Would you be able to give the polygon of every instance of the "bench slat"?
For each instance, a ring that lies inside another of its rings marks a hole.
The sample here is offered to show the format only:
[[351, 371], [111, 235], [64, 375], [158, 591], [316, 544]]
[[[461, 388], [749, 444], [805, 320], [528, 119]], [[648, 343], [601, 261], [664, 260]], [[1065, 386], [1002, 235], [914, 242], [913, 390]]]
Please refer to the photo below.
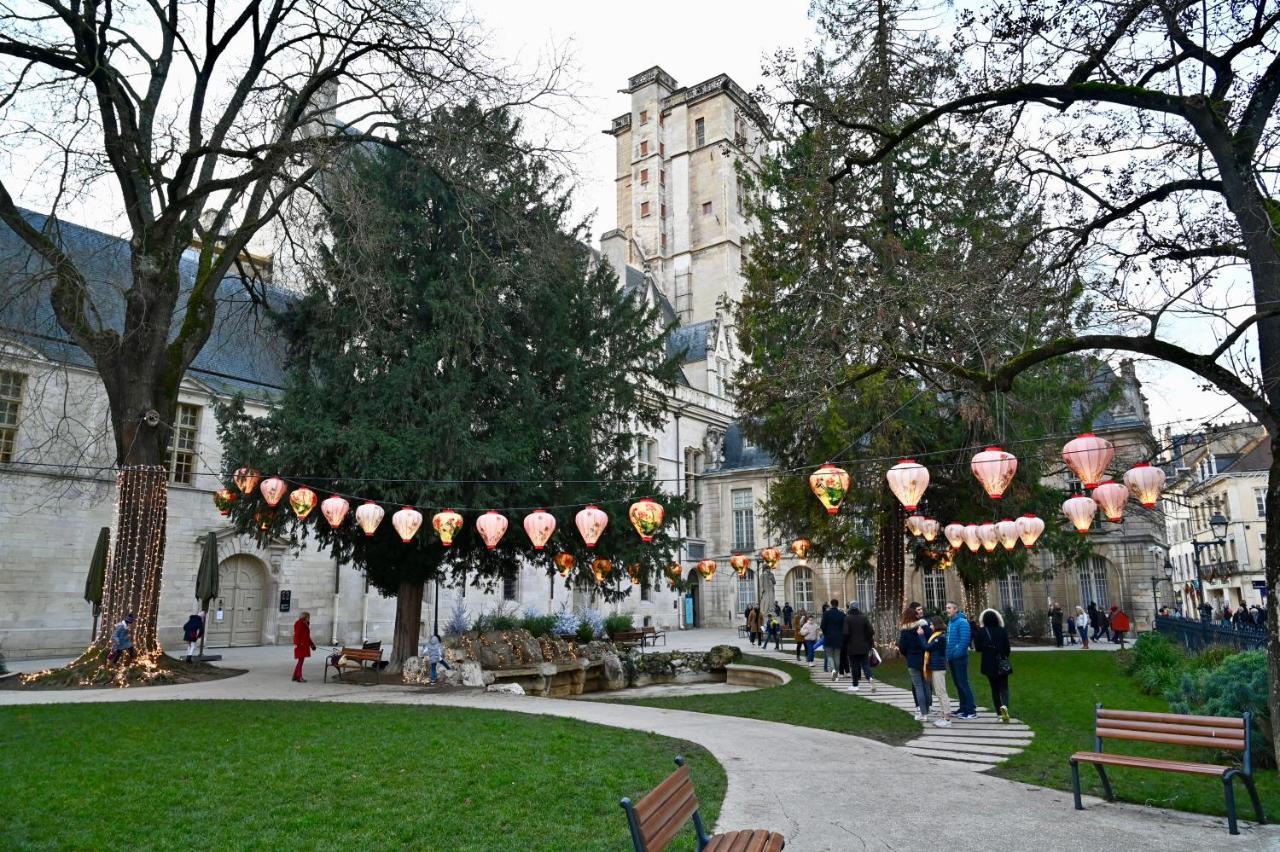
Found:
[[1098, 720], [1115, 720], [1157, 722], [1185, 725], [1194, 725], [1243, 730], [1243, 718], [1206, 716], [1106, 709], [1098, 710]]
[[687, 766], [683, 766], [672, 773], [635, 805], [634, 809], [636, 816], [642, 827], [657, 810], [680, 791], [683, 786], [692, 789], [691, 775]]
[[647, 823], [641, 823], [641, 833], [644, 838], [646, 847], [655, 851], [664, 849], [681, 831], [699, 806], [691, 784], [686, 788], [682, 788], [670, 802], [669, 807], [665, 807], [654, 814]]
[[705, 852], [781, 852], [786, 842], [780, 834], [766, 830], [744, 830], [715, 835], [709, 841]]
[[1150, 742], [1244, 751], [1244, 739], [1230, 739], [1210, 737], [1138, 731], [1099, 727], [1096, 732], [1097, 736], [1102, 738]]
[[1131, 768], [1141, 768], [1192, 774], [1220, 777], [1232, 767], [1218, 765], [1166, 760], [1125, 755], [1091, 752], [1077, 752], [1069, 759], [1074, 762], [1117, 766]]
[[1235, 740], [1243, 740], [1243, 730], [1238, 728], [1233, 729], [1229, 728], [1194, 725], [1185, 725], [1155, 722], [1116, 720], [1106, 720], [1105, 727], [1111, 729], [1187, 735]]

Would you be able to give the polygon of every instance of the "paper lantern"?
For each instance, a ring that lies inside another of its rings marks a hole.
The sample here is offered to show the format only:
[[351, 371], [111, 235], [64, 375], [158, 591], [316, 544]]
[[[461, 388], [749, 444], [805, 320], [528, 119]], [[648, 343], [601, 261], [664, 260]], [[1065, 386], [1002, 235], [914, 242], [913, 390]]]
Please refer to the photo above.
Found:
[[450, 508], [447, 508], [433, 516], [432, 525], [444, 547], [452, 546], [454, 537], [462, 528], [464, 522], [462, 516]]
[[1076, 474], [1085, 488], [1091, 490], [1101, 483], [1103, 474], [1114, 457], [1114, 448], [1111, 442], [1090, 433], [1083, 433], [1065, 445], [1062, 452], [1063, 458], [1068, 467]]
[[733, 554], [730, 559], [730, 564], [737, 573], [739, 578], [744, 578], [751, 563], [750, 557], [744, 554]]
[[940, 529], [940, 523], [935, 519], [926, 517], [921, 525], [921, 535], [926, 542], [933, 542], [936, 538]]
[[999, 537], [997, 528], [994, 523], [985, 523], [978, 526], [978, 534], [981, 545], [986, 552], [993, 552], [999, 543]]
[[848, 490], [850, 479], [849, 475], [845, 470], [830, 464], [824, 464], [809, 476], [809, 482], [811, 489], [830, 515], [838, 514], [838, 509]]
[[669, 563], [664, 570], [673, 589], [675, 584], [681, 581], [683, 570], [681, 565], [676, 563]]
[[230, 516], [232, 507], [237, 497], [236, 492], [226, 488], [222, 488], [215, 492], [213, 496], [213, 502], [216, 508], [223, 517]]
[[562, 578], [566, 577], [572, 571], [576, 561], [574, 556], [570, 553], [566, 552], [560, 552], [552, 559], [557, 568], [558, 572]]
[[1033, 548], [1046, 527], [1044, 521], [1030, 512], [1015, 520], [1020, 540], [1027, 549]]
[[602, 584], [612, 571], [612, 564], [611, 560], [601, 557], [596, 557], [591, 564], [591, 570], [596, 580], [597, 584]]
[[287, 490], [287, 484], [281, 479], [277, 477], [271, 477], [262, 481], [260, 485], [260, 490], [263, 497], [267, 504], [273, 508], [277, 506], [284, 497]]
[[697, 562], [696, 569], [705, 581], [711, 581], [717, 569], [717, 565], [715, 561], [710, 559], [705, 559]]
[[261, 479], [260, 473], [255, 469], [245, 467], [241, 467], [235, 473], [233, 477], [234, 483], [243, 495], [250, 495], [258, 486]]
[[1017, 470], [1017, 461], [1016, 457], [997, 446], [990, 446], [974, 455], [971, 461], [971, 470], [991, 499], [1001, 499]]
[[811, 543], [808, 539], [802, 538], [798, 538], [791, 543], [790, 548], [796, 558], [799, 565], [807, 565], [807, 557], [811, 550]]
[[638, 563], [631, 563], [626, 566], [626, 571], [633, 585], [640, 585], [641, 580], [642, 566]]
[[541, 509], [538, 509], [526, 516], [523, 521], [523, 526], [535, 550], [542, 550], [556, 528], [556, 521], [553, 515]]
[[959, 549], [965, 542], [965, 526], [958, 523], [952, 523], [945, 526], [942, 532], [952, 548]]
[[964, 527], [964, 544], [968, 547], [971, 552], [977, 552], [981, 546], [981, 540], [977, 524], [969, 524]]
[[575, 523], [588, 548], [594, 548], [597, 542], [607, 526], [609, 518], [607, 514], [594, 505], [588, 505], [576, 514]]
[[782, 557], [781, 551], [777, 548], [773, 547], [769, 547], [761, 550], [761, 558], [765, 565], [770, 569], [774, 569], [779, 563]]
[[267, 510], [259, 510], [254, 513], [254, 519], [258, 526], [259, 530], [264, 531], [268, 531], [275, 521], [275, 513]]
[[1093, 491], [1092, 497], [1102, 509], [1107, 520], [1116, 523], [1123, 521], [1123, 513], [1129, 494], [1128, 489], [1122, 484], [1112, 481], [1108, 481], [1098, 485]]
[[508, 520], [504, 515], [494, 510], [489, 510], [476, 520], [476, 529], [489, 550], [495, 549], [508, 528]]
[[299, 520], [305, 520], [317, 504], [317, 495], [312, 489], [304, 486], [291, 492], [289, 496], [290, 506]]
[[996, 529], [998, 536], [999, 542], [1006, 551], [1011, 551], [1015, 548], [1019, 541], [1018, 525], [1014, 520], [1006, 518], [996, 524]]
[[1147, 508], [1154, 508], [1161, 495], [1166, 480], [1166, 476], [1163, 470], [1142, 461], [1125, 473], [1123, 478], [1126, 486], [1141, 505]]
[[665, 511], [662, 505], [649, 498], [645, 498], [632, 504], [629, 511], [629, 519], [640, 536], [643, 542], [648, 543], [652, 541], [655, 534], [659, 531], [663, 524]]
[[392, 515], [392, 524], [404, 543], [408, 543], [418, 531], [424, 521], [421, 513], [411, 507], [405, 506]]
[[350, 505], [347, 500], [337, 495], [333, 495], [323, 500], [320, 506], [321, 513], [331, 527], [336, 529], [342, 524], [350, 509]]
[[385, 512], [381, 506], [371, 501], [367, 501], [357, 508], [355, 513], [356, 523], [368, 538], [372, 536], [384, 518]]
[[1082, 534], [1088, 533], [1092, 524], [1098, 505], [1093, 499], [1084, 495], [1078, 494], [1063, 502], [1063, 513], [1072, 523], [1078, 532]]
[[913, 514], [906, 519], [904, 523], [905, 528], [912, 536], [921, 537], [923, 533], [923, 529], [922, 525], [925, 520], [924, 516]]
[[886, 476], [890, 489], [908, 512], [915, 511], [930, 481], [928, 469], [911, 459], [903, 459], [887, 471]]

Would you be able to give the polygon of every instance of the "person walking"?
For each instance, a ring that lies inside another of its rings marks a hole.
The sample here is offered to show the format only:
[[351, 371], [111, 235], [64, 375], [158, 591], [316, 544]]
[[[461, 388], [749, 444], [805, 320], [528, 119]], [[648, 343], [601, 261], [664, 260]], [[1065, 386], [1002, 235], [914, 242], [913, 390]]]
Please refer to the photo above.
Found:
[[1081, 638], [1082, 650], [1089, 650], [1090, 633], [1089, 635], [1090, 617], [1081, 606], [1077, 605], [1076, 608], [1075, 624]]
[[1010, 641], [1001, 616], [996, 610], [990, 608], [983, 611], [980, 617], [981, 628], [974, 633], [974, 645], [981, 655], [980, 672], [988, 679], [992, 697], [992, 706], [997, 709], [1001, 722], [1010, 723], [1008, 707], [1010, 702], [1008, 680], [1012, 670], [1010, 659], [1011, 651]]
[[793, 616], [794, 612], [793, 608], [789, 602], [786, 602], [782, 610], [783, 620], [783, 626], [789, 628], [793, 626]]
[[812, 617], [805, 616], [802, 621], [800, 631], [800, 635], [803, 640], [808, 666], [813, 668], [815, 657], [815, 646], [818, 639], [821, 634], [817, 620]]
[[183, 627], [183, 637], [187, 644], [186, 662], [191, 663], [197, 652], [198, 641], [204, 635], [204, 621], [199, 613], [193, 613]]
[[1077, 627], [1077, 623], [1075, 615], [1072, 615], [1067, 618], [1067, 636], [1069, 641], [1069, 645], [1074, 646], [1077, 644], [1076, 637], [1078, 634]]
[[946, 653], [946, 664], [956, 688], [958, 699], [957, 719], [968, 720], [977, 718], [976, 704], [968, 676], [968, 654], [972, 636], [970, 623], [964, 613], [954, 602], [948, 602], [945, 607], [948, 618]]
[[952, 727], [949, 697], [946, 688], [946, 624], [941, 617], [936, 616], [931, 619], [930, 625], [932, 631], [924, 643], [925, 650], [923, 671], [931, 687], [934, 697], [939, 699], [942, 717], [934, 722], [935, 727], [945, 728]]
[[774, 649], [780, 651], [780, 623], [776, 614], [770, 614], [767, 618], [766, 634], [763, 647], [767, 650], [770, 641], [774, 642]]
[[850, 607], [843, 626], [844, 647], [847, 653], [851, 683], [847, 690], [855, 692], [860, 691], [860, 680], [863, 674], [874, 689], [869, 662], [869, 655], [874, 645], [874, 627], [854, 602]]
[[292, 679], [295, 682], [306, 682], [302, 675], [303, 665], [305, 661], [316, 648], [316, 646], [311, 637], [309, 624], [310, 620], [310, 612], [303, 611], [294, 624], [293, 635], [294, 655], [296, 663]]
[[748, 636], [750, 644], [755, 645], [759, 643], [760, 629], [760, 612], [758, 607], [752, 606], [747, 609], [746, 620]]
[[1110, 621], [1112, 634], [1112, 641], [1120, 644], [1122, 650], [1124, 650], [1124, 638], [1126, 633], [1130, 630], [1131, 626], [1129, 616], [1117, 606], [1113, 608]]
[[444, 648], [439, 634], [433, 634], [429, 639], [425, 648], [425, 655], [429, 664], [429, 684], [433, 686], [437, 684], [437, 666], [441, 665], [447, 670], [452, 671], [452, 667], [444, 657]]
[[824, 672], [830, 670], [832, 681], [837, 681], [839, 676], [840, 655], [843, 642], [843, 630], [845, 614], [839, 607], [838, 599], [833, 598], [828, 609], [824, 612], [820, 626], [824, 645]]
[[1102, 627], [1102, 621], [1101, 612], [1094, 601], [1089, 601], [1087, 612], [1088, 617], [1087, 621], [1092, 627], [1091, 641], [1098, 641]]
[[110, 650], [108, 656], [108, 665], [115, 666], [122, 658], [127, 657], [131, 663], [136, 657], [136, 652], [131, 635], [131, 628], [136, 616], [132, 613], [128, 613], [113, 628], [110, 643]]
[[900, 621], [900, 632], [897, 646], [905, 661], [911, 681], [913, 694], [917, 709], [915, 721], [926, 721], [931, 703], [931, 692], [923, 673], [927, 621], [921, 617], [919, 604], [913, 602], [904, 609]]
[[1050, 612], [1051, 626], [1055, 641], [1055, 646], [1059, 648], [1063, 647], [1064, 643], [1064, 614], [1061, 605], [1056, 601], [1051, 604]]

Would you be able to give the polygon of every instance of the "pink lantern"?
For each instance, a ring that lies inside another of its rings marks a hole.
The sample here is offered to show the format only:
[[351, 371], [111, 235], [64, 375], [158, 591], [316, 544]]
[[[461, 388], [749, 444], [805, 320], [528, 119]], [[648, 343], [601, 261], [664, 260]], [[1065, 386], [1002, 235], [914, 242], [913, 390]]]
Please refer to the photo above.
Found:
[[271, 477], [262, 481], [260, 485], [260, 490], [263, 497], [269, 506], [274, 507], [278, 505], [283, 498], [287, 490], [287, 484], [281, 479], [277, 477]]
[[331, 527], [336, 529], [342, 524], [350, 509], [350, 505], [347, 500], [337, 495], [333, 495], [321, 502], [320, 509], [322, 514]]
[[1081, 481], [1085, 489], [1093, 490], [1100, 483], [1107, 467], [1114, 457], [1114, 447], [1110, 441], [1090, 433], [1083, 433], [1065, 445], [1062, 454], [1065, 462]]
[[924, 516], [913, 514], [906, 519], [904, 523], [905, 528], [912, 536], [921, 537], [923, 533], [923, 524], [925, 520]]
[[1125, 473], [1123, 480], [1131, 492], [1141, 505], [1147, 508], [1154, 508], [1161, 495], [1166, 479], [1164, 471], [1145, 462], [1141, 462]]
[[973, 456], [970, 469], [992, 499], [1001, 499], [1005, 490], [1013, 479], [1017, 469], [1017, 458], [997, 446], [990, 446]]
[[848, 490], [850, 479], [849, 474], [843, 469], [829, 463], [821, 466], [809, 477], [809, 483], [812, 491], [824, 506], [829, 514], [834, 515], [838, 513], [838, 509]]
[[1082, 534], [1088, 533], [1099, 505], [1091, 498], [1081, 494], [1076, 494], [1063, 503], [1063, 513], [1073, 524], [1077, 531]]
[[965, 542], [965, 526], [958, 523], [952, 523], [945, 526], [942, 532], [952, 548], [959, 549]]
[[1045, 528], [1045, 522], [1034, 514], [1028, 513], [1017, 519], [1016, 524], [1019, 537], [1027, 549], [1032, 549]]
[[930, 481], [929, 469], [910, 459], [903, 459], [886, 473], [889, 488], [908, 512], [914, 512]]
[[317, 494], [311, 489], [304, 486], [293, 491], [289, 496], [290, 506], [299, 520], [305, 520], [317, 504]]
[[235, 473], [233, 477], [234, 483], [243, 495], [250, 495], [255, 490], [261, 480], [261, 474], [255, 469], [245, 467], [241, 467]]
[[494, 510], [490, 510], [476, 519], [476, 529], [489, 550], [494, 549], [505, 533], [508, 527], [508, 521], [504, 515]]
[[811, 551], [811, 542], [805, 538], [797, 538], [790, 545], [793, 554], [796, 558], [798, 565], [807, 565], [807, 557]]
[[921, 535], [926, 542], [933, 542], [936, 538], [940, 529], [940, 525], [938, 521], [934, 519], [926, 517], [921, 524]]
[[384, 518], [385, 512], [381, 506], [371, 501], [367, 501], [357, 508], [355, 513], [356, 523], [368, 538], [372, 536]]
[[629, 519], [644, 543], [652, 542], [654, 536], [662, 526], [665, 515], [665, 511], [662, 505], [649, 498], [645, 498], [632, 504], [629, 511]]
[[965, 525], [963, 534], [964, 542], [971, 552], [977, 552], [982, 545], [979, 528], [976, 524]]
[[978, 527], [978, 531], [980, 542], [986, 552], [993, 552], [999, 543], [999, 536], [996, 524], [992, 523], [984, 523]]
[[443, 547], [450, 547], [456, 534], [463, 526], [463, 517], [449, 507], [433, 516], [433, 528], [437, 532]]
[[1123, 519], [1123, 513], [1129, 494], [1128, 490], [1125, 486], [1113, 481], [1108, 481], [1098, 485], [1093, 491], [1092, 497], [1102, 509], [1106, 518], [1113, 523], [1120, 523]]
[[608, 525], [608, 515], [597, 507], [593, 505], [588, 505], [576, 514], [575, 523], [588, 548], [594, 548], [600, 537]]
[[1018, 546], [1018, 523], [1011, 518], [1006, 518], [996, 525], [996, 534], [1000, 539], [1000, 546], [1007, 550], [1012, 550]]
[[542, 550], [556, 528], [556, 521], [553, 515], [541, 509], [539, 509], [526, 516], [523, 522], [523, 526], [532, 543], [535, 550]]
[[423, 523], [423, 515], [411, 507], [405, 506], [392, 515], [392, 524], [404, 543], [410, 542]]

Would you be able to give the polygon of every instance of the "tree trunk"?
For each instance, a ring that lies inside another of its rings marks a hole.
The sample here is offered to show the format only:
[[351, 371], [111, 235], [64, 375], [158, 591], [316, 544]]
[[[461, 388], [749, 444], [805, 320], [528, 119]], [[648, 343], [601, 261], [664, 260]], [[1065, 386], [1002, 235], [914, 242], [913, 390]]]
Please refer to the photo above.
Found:
[[[1280, 625], [1277, 596], [1280, 591], [1280, 534], [1266, 534], [1264, 560], [1265, 565], [1267, 644], [1268, 676], [1268, 705], [1272, 731], [1277, 733], [1270, 745], [1280, 767]], [[1280, 435], [1273, 432], [1270, 436], [1273, 459], [1270, 469], [1265, 504], [1267, 519], [1280, 518]]]
[[144, 657], [160, 650], [157, 634], [157, 622], [162, 569], [165, 551], [167, 511], [167, 469], [161, 465], [141, 465], [123, 467], [117, 477], [117, 502], [114, 539], [116, 543], [104, 580], [102, 615], [99, 625], [98, 641], [108, 641], [115, 625], [129, 613], [136, 615], [131, 637], [137, 654]]
[[889, 612], [895, 619], [905, 607], [905, 567], [904, 524], [901, 512], [895, 503], [881, 520], [878, 528], [877, 547], [876, 587], [874, 607], [877, 612]]
[[405, 660], [418, 654], [424, 585], [422, 582], [405, 581], [400, 584], [397, 593], [397, 605], [393, 647], [388, 668], [388, 673], [400, 673]]

